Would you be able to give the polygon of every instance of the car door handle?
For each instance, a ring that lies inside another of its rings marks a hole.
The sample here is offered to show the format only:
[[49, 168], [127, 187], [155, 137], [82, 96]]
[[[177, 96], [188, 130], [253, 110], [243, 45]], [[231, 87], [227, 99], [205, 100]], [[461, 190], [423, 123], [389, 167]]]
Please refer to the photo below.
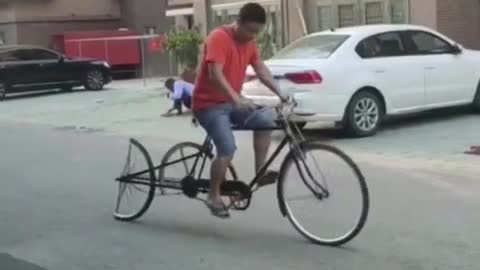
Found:
[[375, 70], [375, 73], [382, 74], [380, 73], [385, 73], [385, 70]]
[[436, 68], [434, 67], [425, 67], [426, 70], [433, 70]]

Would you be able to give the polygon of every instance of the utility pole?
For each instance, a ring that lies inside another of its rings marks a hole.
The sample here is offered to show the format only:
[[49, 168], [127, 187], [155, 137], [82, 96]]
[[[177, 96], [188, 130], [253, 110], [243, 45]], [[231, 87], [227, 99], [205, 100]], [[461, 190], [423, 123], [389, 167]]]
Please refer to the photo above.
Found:
[[198, 24], [200, 23], [202, 35], [206, 36], [210, 31], [212, 27], [212, 11], [211, 0], [195, 0], [193, 6], [194, 4], [194, 21]]
[[205, 19], [206, 25], [206, 29], [207, 33], [211, 31], [212, 29], [212, 19], [213, 15], [212, 4], [211, 6], [212, 1], [210, 0], [205, 0], [206, 20]]

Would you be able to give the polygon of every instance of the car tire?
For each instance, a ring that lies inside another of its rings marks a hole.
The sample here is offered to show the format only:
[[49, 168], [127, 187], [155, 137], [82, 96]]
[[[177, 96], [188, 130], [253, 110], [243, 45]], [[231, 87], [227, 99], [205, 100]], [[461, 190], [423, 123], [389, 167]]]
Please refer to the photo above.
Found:
[[345, 130], [349, 136], [360, 137], [372, 136], [376, 133], [381, 123], [384, 113], [384, 109], [380, 98], [374, 93], [370, 91], [362, 91], [355, 94], [352, 98], [345, 113], [344, 120], [344, 126]]
[[480, 82], [477, 87], [476, 93], [474, 97], [473, 104], [472, 103], [473, 107], [473, 108], [476, 112], [480, 112]]
[[3, 101], [5, 99], [7, 92], [7, 86], [5, 82], [4, 84], [4, 82], [0, 80], [0, 101]]
[[103, 72], [99, 69], [92, 69], [86, 73], [86, 79], [85, 77], [84, 87], [88, 90], [102, 90], [104, 86], [106, 79], [105, 81], [105, 76]]

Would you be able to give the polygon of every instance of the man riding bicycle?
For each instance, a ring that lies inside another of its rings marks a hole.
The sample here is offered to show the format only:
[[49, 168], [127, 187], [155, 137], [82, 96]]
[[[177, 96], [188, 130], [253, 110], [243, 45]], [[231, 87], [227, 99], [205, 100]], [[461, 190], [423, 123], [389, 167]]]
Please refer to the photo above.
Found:
[[[257, 110], [251, 101], [241, 96], [241, 91], [248, 65], [252, 66], [261, 82], [283, 100], [270, 72], [260, 58], [255, 42], [256, 35], [263, 30], [267, 19], [265, 9], [257, 3], [247, 3], [240, 9], [239, 16], [236, 22], [230, 25], [221, 26], [210, 33], [206, 40], [199, 73], [193, 95], [193, 112], [197, 120], [211, 138], [217, 150], [217, 155], [211, 166], [211, 186], [207, 201], [207, 205], [213, 215], [223, 218], [229, 217], [228, 210], [222, 200], [220, 193], [220, 187], [225, 178], [227, 169], [233, 158], [236, 148], [232, 125], [248, 129], [253, 129], [255, 160], [255, 168], [257, 173], [265, 162], [271, 139], [271, 131], [265, 130], [254, 130], [260, 128], [275, 127], [273, 116]], [[274, 182], [279, 174], [271, 171], [266, 173], [259, 182], [260, 185]]]

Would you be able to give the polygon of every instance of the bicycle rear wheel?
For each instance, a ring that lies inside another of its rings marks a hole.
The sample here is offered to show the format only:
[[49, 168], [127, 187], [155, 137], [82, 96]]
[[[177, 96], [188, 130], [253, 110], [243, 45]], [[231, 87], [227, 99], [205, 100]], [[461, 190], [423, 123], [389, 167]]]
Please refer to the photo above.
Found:
[[301, 144], [299, 153], [292, 152], [286, 156], [281, 168], [277, 192], [280, 206], [283, 214], [287, 216], [289, 220], [296, 230], [311, 242], [323, 245], [336, 246], [344, 244], [354, 238], [361, 230], [366, 222], [369, 206], [369, 200], [368, 189], [363, 175], [353, 160], [340, 150], [332, 146], [312, 143]]
[[146, 149], [137, 141], [131, 138], [125, 165], [121, 175], [118, 180], [119, 184], [119, 189], [117, 197], [116, 206], [115, 210], [113, 214], [116, 219], [126, 221], [134, 220], [142, 216], [148, 209], [152, 202], [155, 192], [155, 176], [152, 161]]
[[[158, 171], [157, 181], [162, 186], [167, 185], [181, 187], [181, 183], [184, 178], [188, 176], [192, 176], [196, 179], [210, 179], [210, 168], [213, 157], [213, 153], [206, 153], [204, 147], [196, 143], [190, 142], [182, 142], [170, 148], [162, 159], [161, 163], [162, 167]], [[230, 165], [227, 171], [226, 179], [229, 181], [238, 181], [237, 173], [232, 165]], [[169, 194], [167, 189], [160, 187], [161, 194], [165, 195]]]

